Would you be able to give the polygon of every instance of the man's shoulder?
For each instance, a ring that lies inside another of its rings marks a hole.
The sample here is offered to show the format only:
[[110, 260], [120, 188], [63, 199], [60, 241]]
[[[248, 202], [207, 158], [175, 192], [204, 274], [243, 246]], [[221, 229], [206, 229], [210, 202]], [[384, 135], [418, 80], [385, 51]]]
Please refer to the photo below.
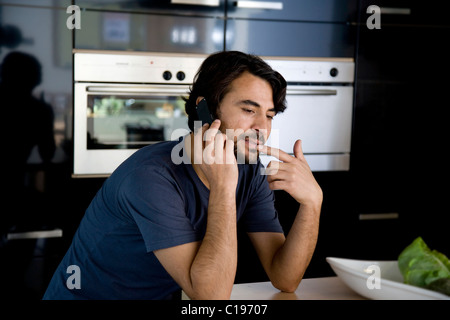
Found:
[[168, 165], [172, 164], [171, 157], [172, 151], [179, 142], [177, 141], [164, 141], [145, 146], [136, 151], [129, 159], [135, 162], [139, 162], [147, 164], [153, 164], [162, 165], [166, 164]]
[[138, 150], [137, 152], [141, 152], [152, 153], [156, 154], [163, 153], [163, 154], [167, 152], [170, 153], [172, 150], [180, 141], [176, 140], [171, 140], [169, 141], [163, 141], [148, 145]]
[[146, 146], [138, 150], [122, 163], [115, 171], [112, 175], [117, 178], [120, 177], [124, 178], [129, 177], [137, 178], [140, 176], [147, 179], [149, 175], [153, 176], [154, 175], [170, 177], [175, 171], [179, 171], [180, 167], [172, 161], [172, 150], [180, 141], [164, 141], [158, 143]]

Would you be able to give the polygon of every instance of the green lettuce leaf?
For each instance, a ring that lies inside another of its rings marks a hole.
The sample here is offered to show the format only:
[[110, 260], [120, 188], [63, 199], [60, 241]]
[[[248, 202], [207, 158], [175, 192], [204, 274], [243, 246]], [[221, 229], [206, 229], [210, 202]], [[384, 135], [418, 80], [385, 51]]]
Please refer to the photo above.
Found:
[[450, 278], [441, 278], [432, 282], [428, 285], [425, 287], [428, 289], [440, 292], [450, 296]]
[[401, 252], [398, 258], [398, 265], [401, 273], [402, 273], [405, 283], [438, 291], [445, 292], [448, 290], [440, 290], [439, 286], [445, 286], [449, 285], [447, 280], [436, 281], [440, 279], [450, 279], [450, 260], [443, 254], [435, 250], [430, 250], [421, 237], [418, 237], [408, 246]]

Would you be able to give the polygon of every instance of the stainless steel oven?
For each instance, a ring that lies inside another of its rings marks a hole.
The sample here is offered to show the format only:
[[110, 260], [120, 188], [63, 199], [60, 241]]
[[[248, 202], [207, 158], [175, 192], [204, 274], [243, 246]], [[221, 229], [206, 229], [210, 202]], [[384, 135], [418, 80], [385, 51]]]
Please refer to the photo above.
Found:
[[[142, 146], [166, 140], [175, 139], [189, 131], [182, 97], [187, 94], [194, 77], [206, 55], [150, 53], [146, 52], [88, 51], [75, 51], [74, 58], [74, 177], [107, 176], [123, 161]], [[287, 98], [288, 110], [274, 118], [272, 132], [268, 144], [291, 153], [295, 139], [303, 139], [303, 150], [312, 170], [321, 171], [348, 170], [350, 158], [350, 142], [352, 123], [354, 63], [351, 59], [330, 59], [263, 57], [272, 67], [280, 72], [288, 82]], [[263, 163], [270, 161], [271, 157], [261, 156]]]
[[[269, 145], [278, 145], [280, 149], [292, 154], [295, 141], [301, 138], [303, 151], [312, 171], [348, 171], [350, 164], [350, 154], [353, 111], [354, 73], [354, 61], [350, 58], [296, 58], [266, 57], [265, 59], [272, 67], [283, 75], [288, 83], [287, 92], [287, 108], [285, 112], [276, 116], [273, 121], [271, 135], [267, 143]], [[269, 162], [273, 157], [262, 157], [263, 164]]]
[[74, 55], [74, 162], [73, 176], [80, 177], [107, 176], [123, 161], [142, 146], [162, 141], [175, 139], [189, 131], [182, 97], [187, 95], [194, 76], [205, 57], [200, 55], [154, 54], [142, 53], [91, 51], [77, 51]]

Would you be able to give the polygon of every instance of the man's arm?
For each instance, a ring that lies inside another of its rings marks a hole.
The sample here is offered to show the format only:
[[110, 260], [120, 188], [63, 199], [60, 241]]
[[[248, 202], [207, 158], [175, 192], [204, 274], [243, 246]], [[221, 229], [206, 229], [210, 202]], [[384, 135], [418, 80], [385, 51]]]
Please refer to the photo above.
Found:
[[[234, 281], [237, 265], [236, 201], [236, 190], [238, 175], [237, 163], [233, 153], [233, 148], [226, 148], [226, 136], [219, 133], [220, 120], [215, 120], [208, 131], [204, 148], [192, 149], [198, 158], [204, 161], [195, 168], [199, 175], [200, 179], [205, 178], [210, 190], [208, 208], [206, 233], [202, 242], [196, 242], [154, 251], [156, 256], [165, 269], [182, 288], [191, 299], [229, 299]], [[212, 147], [222, 148], [222, 154], [213, 152], [204, 153], [204, 150], [219, 150]], [[228, 161], [215, 161], [217, 156], [228, 157]], [[203, 134], [208, 128], [207, 124], [195, 134]]]
[[229, 299], [234, 281], [237, 264], [236, 210], [235, 205], [235, 193], [226, 193], [212, 189], [210, 193], [206, 234], [202, 242], [189, 243], [174, 247], [154, 251], [154, 253], [163, 266], [191, 299]]
[[273, 189], [284, 190], [300, 203], [298, 212], [289, 233], [286, 238], [280, 233], [248, 233], [266, 272], [274, 286], [282, 291], [291, 292], [295, 291], [303, 277], [312, 257], [317, 242], [319, 222], [322, 200], [322, 191], [313, 176], [301, 150], [301, 142], [297, 141], [294, 147], [294, 157], [280, 150], [274, 150], [265, 146], [263, 150], [266, 154], [275, 155], [279, 153], [278, 158], [283, 161], [278, 167], [270, 169], [270, 164], [267, 169], [269, 186]]
[[299, 210], [292, 226], [286, 239], [282, 233], [258, 232], [248, 234], [253, 245], [269, 278], [274, 286], [284, 292], [291, 292], [295, 291], [302, 279], [312, 257], [316, 245], [318, 233], [318, 215], [316, 210], [301, 206]]

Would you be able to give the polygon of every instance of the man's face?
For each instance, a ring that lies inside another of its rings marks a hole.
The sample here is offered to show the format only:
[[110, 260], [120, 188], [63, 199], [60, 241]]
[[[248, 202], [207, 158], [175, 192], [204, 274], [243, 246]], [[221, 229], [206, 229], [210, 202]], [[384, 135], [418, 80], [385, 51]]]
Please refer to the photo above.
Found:
[[226, 129], [232, 129], [231, 133], [234, 133], [235, 151], [238, 160], [245, 158], [245, 163], [256, 163], [258, 152], [256, 148], [258, 144], [264, 144], [270, 134], [271, 130], [272, 120], [275, 115], [275, 111], [273, 101], [273, 93], [270, 84], [265, 80], [246, 72], [231, 83], [229, 92], [224, 97], [216, 112], [221, 122], [220, 130], [224, 133], [228, 133]]

